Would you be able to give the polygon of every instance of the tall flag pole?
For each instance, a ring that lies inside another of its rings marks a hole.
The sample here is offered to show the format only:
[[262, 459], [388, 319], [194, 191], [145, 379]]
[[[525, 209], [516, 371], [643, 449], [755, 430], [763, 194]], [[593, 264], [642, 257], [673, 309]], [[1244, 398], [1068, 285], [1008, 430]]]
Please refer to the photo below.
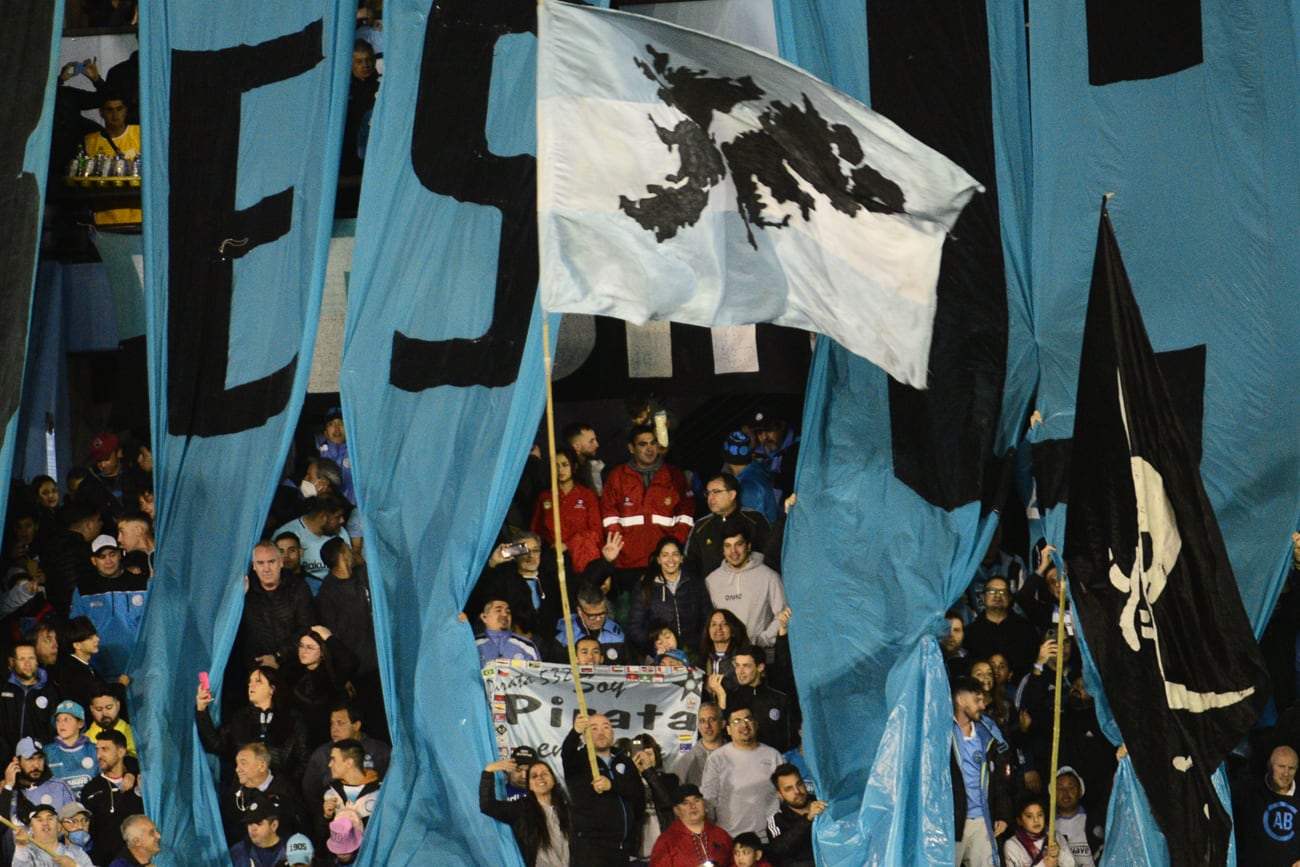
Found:
[[[559, 591], [561, 599], [566, 646], [578, 708], [582, 716], [588, 716], [586, 698], [582, 685], [576, 652], [573, 626], [562, 543], [561, 509], [557, 507], [553, 511], [556, 562]], [[551, 472], [551, 488], [552, 502], [558, 505], [561, 501], [556, 463], [556, 429], [554, 411], [552, 372], [553, 368], [550, 335], [549, 318], [543, 310], [542, 319], [542, 344], [546, 402], [546, 417], [548, 437], [548, 460]], [[600, 775], [595, 748], [595, 741], [588, 736], [585, 741], [590, 768], [593, 780]]]
[[1103, 199], [1081, 357], [1064, 553], [1069, 565], [1080, 628], [1100, 676], [1102, 687], [1174, 864], [1223, 865], [1227, 860], [1231, 822], [1211, 783], [1211, 776], [1255, 720], [1268, 695], [1268, 679], [1196, 461], [1155, 359]]

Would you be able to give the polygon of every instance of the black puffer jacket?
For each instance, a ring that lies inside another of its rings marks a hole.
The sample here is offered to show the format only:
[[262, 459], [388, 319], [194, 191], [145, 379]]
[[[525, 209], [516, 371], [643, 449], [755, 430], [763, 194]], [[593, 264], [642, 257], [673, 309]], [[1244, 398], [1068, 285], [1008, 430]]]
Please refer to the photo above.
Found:
[[304, 582], [286, 581], [272, 591], [265, 590], [255, 576], [250, 576], [236, 645], [239, 659], [247, 671], [255, 666], [257, 657], [268, 654], [280, 654], [287, 659], [293, 652], [298, 634], [317, 623], [311, 592]]

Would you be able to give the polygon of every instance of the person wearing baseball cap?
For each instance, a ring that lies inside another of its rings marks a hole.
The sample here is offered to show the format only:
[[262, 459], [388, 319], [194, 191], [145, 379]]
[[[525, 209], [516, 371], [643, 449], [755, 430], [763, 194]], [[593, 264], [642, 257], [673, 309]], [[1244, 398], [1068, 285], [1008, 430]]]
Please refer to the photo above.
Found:
[[66, 783], [75, 796], [79, 796], [82, 790], [97, 773], [97, 747], [82, 733], [85, 723], [85, 712], [80, 704], [71, 700], [65, 700], [56, 706], [53, 717], [57, 737], [44, 747], [47, 764], [53, 777]]
[[310, 865], [314, 857], [314, 847], [309, 838], [299, 832], [288, 839], [285, 849], [286, 860], [288, 865]]
[[[81, 848], [59, 842], [59, 812], [52, 804], [42, 803], [33, 808], [27, 819], [28, 828], [18, 825], [13, 832], [15, 850], [12, 862], [17, 867], [50, 863], [51, 859], [45, 854], [37, 854], [37, 849], [43, 849], [80, 867], [93, 867], [93, 863]], [[61, 860], [56, 862], [61, 865], [65, 863]]]
[[51, 777], [42, 743], [30, 737], [24, 737], [17, 743], [14, 757], [5, 770], [3, 782], [5, 788], [14, 790], [23, 796], [15, 801], [18, 817], [22, 818], [37, 805], [46, 804], [53, 806], [56, 810], [76, 799], [66, 783]]
[[507, 773], [506, 784], [506, 801], [516, 801], [525, 798], [528, 793], [528, 767], [539, 760], [537, 752], [532, 746], [522, 745], [513, 748], [509, 757], [514, 766], [505, 769]]
[[653, 847], [650, 860], [658, 867], [694, 867], [704, 861], [720, 864], [730, 863], [733, 840], [727, 832], [708, 820], [703, 796], [698, 786], [689, 783], [678, 786], [673, 797], [673, 813], [676, 818], [661, 834]]
[[279, 837], [279, 813], [275, 802], [260, 793], [255, 793], [244, 799], [242, 818], [248, 835], [229, 849], [232, 864], [277, 864], [286, 858], [286, 842]]
[[78, 499], [91, 503], [110, 514], [115, 518], [125, 513], [123, 485], [125, 479], [123, 454], [118, 437], [110, 431], [97, 433], [92, 439], [87, 457], [88, 468], [87, 475], [77, 491]]

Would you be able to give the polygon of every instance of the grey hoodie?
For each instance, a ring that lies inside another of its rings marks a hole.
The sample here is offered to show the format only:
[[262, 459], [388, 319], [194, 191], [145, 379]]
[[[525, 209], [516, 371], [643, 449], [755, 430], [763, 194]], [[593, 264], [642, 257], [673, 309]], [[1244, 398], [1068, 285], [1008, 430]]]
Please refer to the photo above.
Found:
[[713, 607], [728, 609], [746, 624], [751, 643], [766, 648], [770, 663], [780, 624], [777, 616], [786, 606], [786, 598], [780, 574], [764, 564], [762, 553], [752, 552], [748, 560], [738, 569], [732, 567], [726, 560], [705, 579]]

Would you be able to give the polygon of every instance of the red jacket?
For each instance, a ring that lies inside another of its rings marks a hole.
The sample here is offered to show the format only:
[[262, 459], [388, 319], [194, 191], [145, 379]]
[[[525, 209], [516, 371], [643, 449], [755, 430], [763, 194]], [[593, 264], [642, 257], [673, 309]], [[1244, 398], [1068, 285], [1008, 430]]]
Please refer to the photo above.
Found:
[[620, 568], [644, 568], [656, 544], [666, 535], [673, 535], [684, 547], [693, 525], [695, 500], [690, 487], [680, 469], [668, 464], [662, 465], [647, 488], [643, 483], [641, 474], [627, 463], [614, 468], [604, 483], [601, 504], [604, 528], [608, 531], [619, 530], [623, 536], [624, 546], [615, 565]]
[[[581, 573], [591, 561], [601, 556], [601, 548], [603, 544], [603, 532], [599, 497], [589, 488], [576, 484], [568, 493], [560, 492], [560, 516], [563, 539], [572, 559], [575, 572]], [[555, 545], [554, 518], [551, 490], [541, 491], [537, 499], [531, 523], [531, 530], [539, 535], [549, 545]]]
[[706, 821], [703, 832], [699, 838], [695, 837], [680, 820], [675, 820], [663, 831], [654, 845], [649, 862], [650, 867], [698, 867], [706, 858], [718, 867], [732, 867], [732, 841], [730, 835], [718, 826]]

